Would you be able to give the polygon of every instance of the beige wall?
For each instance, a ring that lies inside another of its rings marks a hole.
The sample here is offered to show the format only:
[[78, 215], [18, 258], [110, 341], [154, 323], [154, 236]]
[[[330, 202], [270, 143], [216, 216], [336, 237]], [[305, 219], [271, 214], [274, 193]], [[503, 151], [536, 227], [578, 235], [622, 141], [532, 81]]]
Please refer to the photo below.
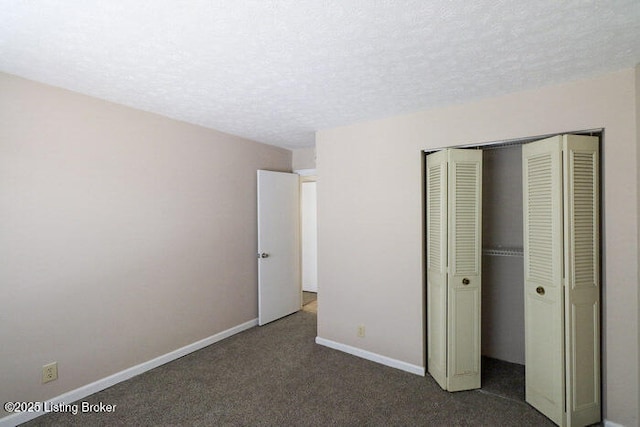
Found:
[[[637, 169], [637, 186], [638, 194], [637, 198], [638, 232], [638, 237], [639, 247], [637, 255], [638, 255], [638, 276], [640, 279], [640, 63], [635, 68], [635, 87], [636, 101], [635, 105], [636, 119], [636, 131], [637, 139], [636, 137]], [[638, 342], [640, 347], [640, 313], [638, 316]], [[639, 279], [638, 290], [638, 306], [640, 310], [640, 281]], [[637, 406], [640, 412], [640, 393], [638, 393], [638, 401]], [[638, 352], [638, 366], [640, 367], [640, 349]], [[640, 368], [638, 370], [638, 382], [640, 385]], [[640, 420], [640, 415], [638, 417]]]
[[[0, 74], [0, 300], [0, 401], [43, 401], [256, 318], [257, 314], [256, 219], [256, 169], [291, 170], [291, 152], [7, 75]], [[41, 365], [53, 361], [59, 362], [59, 380], [40, 385]]]
[[[322, 180], [318, 185], [319, 266], [319, 337], [420, 366], [425, 366], [425, 352], [421, 177], [421, 150], [463, 144], [470, 144], [594, 128], [605, 128], [603, 160], [603, 212], [604, 270], [603, 345], [605, 417], [609, 420], [630, 426], [638, 424], [639, 375], [638, 320], [638, 166], [634, 69], [628, 69], [589, 80], [518, 93], [482, 101], [317, 132], [317, 168]], [[358, 338], [355, 333], [359, 324], [366, 325], [366, 338]]]
[[292, 170], [316, 169], [316, 156], [315, 147], [306, 147], [292, 150]]

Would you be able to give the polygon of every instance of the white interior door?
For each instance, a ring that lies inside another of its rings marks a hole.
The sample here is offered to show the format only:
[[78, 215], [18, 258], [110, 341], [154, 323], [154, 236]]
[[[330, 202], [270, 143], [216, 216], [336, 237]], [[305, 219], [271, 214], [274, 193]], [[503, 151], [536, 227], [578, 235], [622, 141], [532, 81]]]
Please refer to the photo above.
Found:
[[482, 152], [478, 150], [447, 149], [427, 156], [427, 278], [428, 320], [428, 371], [443, 389], [451, 391], [467, 390], [481, 387], [480, 369], [481, 273], [481, 210]]
[[581, 426], [600, 421], [600, 312], [598, 205], [598, 140], [594, 137], [563, 135], [527, 144], [523, 149], [525, 299], [526, 401], [561, 426]]
[[448, 327], [448, 391], [455, 391], [481, 388], [481, 266], [482, 244], [481, 232], [482, 228], [481, 214], [482, 206], [482, 150], [449, 149], [449, 156], [449, 230]]
[[263, 325], [297, 311], [301, 308], [300, 259], [300, 249], [299, 231], [300, 227], [299, 178], [297, 174], [257, 170], [258, 198], [258, 300], [259, 324]]
[[447, 184], [448, 172], [447, 154], [445, 150], [427, 156], [426, 178], [427, 182], [427, 289], [427, 358], [428, 372], [444, 390], [447, 390], [447, 268], [448, 233]]
[[562, 159], [561, 137], [555, 137], [524, 145], [522, 150], [523, 160], [524, 269], [525, 279], [525, 377], [526, 401], [559, 425], [563, 425], [565, 400], [564, 387], [565, 374], [564, 365], [564, 316], [562, 279], [563, 273]]
[[310, 292], [318, 292], [317, 277], [317, 223], [316, 182], [309, 181], [301, 183], [301, 201], [302, 241], [302, 290]]
[[566, 280], [565, 319], [567, 426], [583, 426], [599, 422], [601, 418], [600, 377], [600, 296], [599, 249], [599, 179], [598, 138], [588, 136], [567, 135], [563, 137], [564, 165], [564, 194], [565, 274]]

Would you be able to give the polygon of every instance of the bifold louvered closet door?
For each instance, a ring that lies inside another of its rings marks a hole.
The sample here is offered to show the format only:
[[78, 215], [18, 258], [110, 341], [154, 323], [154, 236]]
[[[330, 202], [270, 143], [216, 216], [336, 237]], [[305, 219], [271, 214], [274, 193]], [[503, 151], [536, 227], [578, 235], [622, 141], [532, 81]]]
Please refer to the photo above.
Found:
[[525, 328], [526, 400], [560, 426], [584, 426], [600, 421], [600, 294], [599, 271], [599, 190], [598, 139], [594, 136], [562, 135], [523, 145], [524, 256], [525, 282]]
[[481, 282], [481, 225], [482, 150], [448, 149], [427, 156], [427, 253], [428, 371], [444, 390], [457, 391], [479, 388], [481, 384], [480, 370]]

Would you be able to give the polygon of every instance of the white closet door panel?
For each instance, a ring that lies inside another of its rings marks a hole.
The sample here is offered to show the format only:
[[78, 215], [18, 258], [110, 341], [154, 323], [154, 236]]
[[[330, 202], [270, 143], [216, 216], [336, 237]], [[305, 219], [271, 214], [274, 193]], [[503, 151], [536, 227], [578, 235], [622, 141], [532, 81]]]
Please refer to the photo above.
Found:
[[600, 309], [599, 248], [598, 141], [596, 137], [570, 135], [564, 135], [564, 163], [565, 261], [566, 293], [565, 300], [566, 361], [567, 409], [567, 424], [577, 426], [589, 425], [600, 421]]
[[563, 295], [563, 230], [562, 197], [562, 137], [558, 136], [523, 145], [523, 187], [525, 302], [525, 361], [526, 401], [559, 425], [565, 425], [565, 390], [564, 339], [563, 322], [564, 318]]
[[482, 150], [449, 149], [448, 153], [449, 161], [449, 184], [448, 189], [449, 227], [448, 326], [448, 391], [454, 391], [474, 389], [481, 387], [480, 364], [481, 298], [481, 223]]
[[427, 280], [427, 313], [428, 319], [427, 344], [428, 372], [443, 389], [447, 390], [447, 228], [448, 224], [447, 201], [447, 161], [446, 152], [442, 151], [427, 156]]

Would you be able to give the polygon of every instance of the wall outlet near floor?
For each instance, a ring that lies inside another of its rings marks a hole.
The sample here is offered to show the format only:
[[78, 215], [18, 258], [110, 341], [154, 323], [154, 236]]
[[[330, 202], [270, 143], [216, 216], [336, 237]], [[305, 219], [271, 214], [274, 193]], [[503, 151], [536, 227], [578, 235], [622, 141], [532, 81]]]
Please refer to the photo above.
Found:
[[58, 369], [57, 362], [53, 362], [48, 364], [47, 364], [42, 367], [42, 382], [43, 384], [57, 379], [58, 377]]
[[365, 337], [365, 326], [363, 325], [359, 325], [357, 329], [357, 336], [362, 338]]

